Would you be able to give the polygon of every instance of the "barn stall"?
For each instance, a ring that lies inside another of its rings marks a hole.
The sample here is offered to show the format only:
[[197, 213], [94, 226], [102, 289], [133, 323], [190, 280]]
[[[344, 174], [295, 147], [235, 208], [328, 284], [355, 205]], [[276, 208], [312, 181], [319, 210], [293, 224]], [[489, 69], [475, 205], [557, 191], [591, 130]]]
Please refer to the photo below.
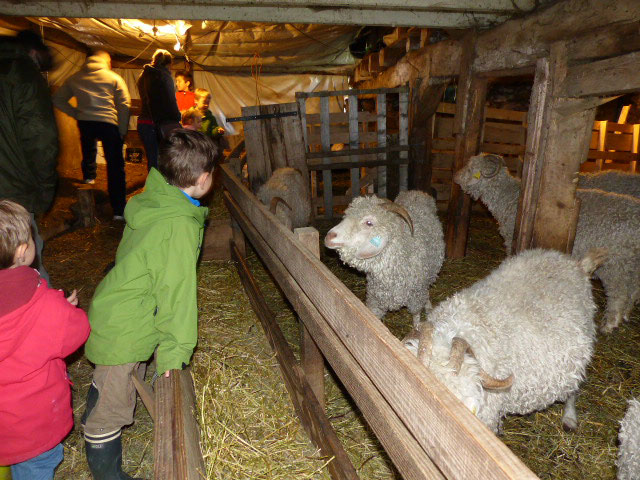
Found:
[[[381, 326], [364, 307], [358, 306], [357, 299], [328, 273], [283, 230], [241, 185], [229, 171], [224, 171], [225, 184], [229, 193], [225, 196], [226, 202], [232, 211], [235, 219], [252, 243], [247, 250], [252, 269], [262, 272], [261, 287], [269, 290], [271, 281], [253, 252], [257, 252], [280, 285], [325, 356], [337, 363], [329, 362], [332, 368], [331, 374], [327, 379], [327, 390], [338, 389], [338, 395], [326, 399], [330, 422], [336, 423], [344, 416], [352, 416], [365, 432], [354, 435], [348, 426], [341, 439], [340, 425], [336, 427], [336, 434], [347, 447], [348, 462], [341, 463], [345, 456], [337, 453], [327, 453], [326, 439], [320, 438], [321, 453], [312, 453], [314, 448], [304, 444], [300, 450], [285, 450], [278, 453], [277, 467], [270, 465], [265, 469], [263, 464], [271, 462], [268, 448], [294, 420], [277, 420], [275, 432], [257, 432], [258, 428], [252, 429], [252, 418], [234, 424], [223, 413], [241, 402], [236, 396], [231, 404], [215, 404], [216, 396], [223, 392], [226, 385], [231, 390], [244, 384], [248, 370], [256, 369], [260, 362], [260, 355], [250, 356], [240, 349], [229, 352], [229, 342], [216, 342], [215, 336], [234, 338], [236, 334], [244, 341], [255, 345], [260, 340], [255, 338], [254, 318], [244, 325], [248, 332], [238, 332], [220, 331], [215, 323], [226, 320], [217, 303], [224, 305], [229, 310], [246, 308], [246, 300], [235, 280], [236, 289], [233, 293], [225, 292], [228, 297], [237, 297], [243, 306], [239, 307], [218, 296], [233, 275], [233, 269], [224, 263], [205, 262], [200, 270], [201, 285], [202, 315], [207, 319], [201, 323], [202, 334], [200, 348], [194, 358], [193, 367], [196, 380], [196, 399], [200, 409], [198, 417], [202, 431], [201, 446], [204, 453], [208, 478], [268, 478], [280, 474], [282, 478], [291, 478], [293, 471], [296, 477], [322, 478], [327, 474], [323, 467], [328, 463], [328, 470], [336, 478], [349, 478], [354, 472], [362, 478], [438, 478], [443, 475], [447, 478], [526, 478], [532, 474], [505, 449], [503, 445], [474, 421], [464, 409], [432, 380], [423, 368], [392, 339], [402, 337], [411, 323], [403, 311], [390, 321], [388, 330]], [[585, 422], [585, 431], [580, 430], [575, 434], [565, 434], [558, 431], [560, 423], [557, 409], [508, 422], [502, 438], [509, 447], [516, 452], [530, 469], [543, 478], [590, 478], [588, 474], [593, 474], [593, 478], [614, 478], [613, 461], [615, 454], [616, 421], [621, 418], [625, 399], [635, 392], [637, 381], [637, 371], [634, 367], [637, 354], [632, 347], [634, 334], [633, 325], [629, 325], [615, 335], [621, 338], [606, 337], [598, 346], [599, 350], [585, 387], [584, 404], [579, 406], [582, 414], [590, 415]], [[439, 299], [444, 298], [475, 279], [470, 271], [478, 272], [479, 279], [498, 264], [502, 254], [495, 242], [495, 229], [489, 220], [471, 218], [471, 241], [473, 241], [473, 225], [481, 225], [484, 231], [489, 232], [489, 239], [478, 239], [479, 246], [470, 246], [471, 251], [464, 262], [476, 260], [475, 268], [454, 258], [461, 234], [467, 228], [470, 217], [468, 213], [454, 222], [449, 215], [449, 229], [456, 225], [456, 233], [453, 237], [453, 245], [449, 234], [451, 258], [440, 276], [441, 292]], [[430, 82], [427, 67], [420, 78], [402, 78], [399, 83], [409, 82], [412, 87], [418, 86], [411, 93], [422, 97], [413, 97], [411, 108], [426, 107], [440, 102], [440, 95], [422, 91], [419, 86], [433, 83], [432, 90], [443, 92], [441, 80], [431, 72], [435, 81]], [[62, 265], [76, 265], [79, 270], [87, 270], [82, 261], [87, 262], [87, 255], [65, 251], [65, 246], [74, 236], [80, 241], [88, 233], [77, 229], [52, 240], [51, 245], [58, 245], [59, 252], [52, 252], [52, 259], [56, 258]], [[148, 421], [138, 419], [135, 432], [130, 440], [131, 444], [139, 443], [141, 438], [146, 446], [134, 459], [127, 459], [134, 465], [138, 462], [140, 473], [149, 472], [150, 442], [150, 427]], [[450, 40], [446, 46], [425, 45], [415, 51], [408, 47], [410, 60], [403, 60], [407, 62], [419, 61], [418, 65], [435, 65], [430, 57], [442, 54], [438, 49], [456, 50], [462, 42], [469, 42], [468, 37], [461, 37], [461, 40]], [[97, 247], [112, 252], [118, 235], [116, 226], [98, 225], [90, 234]], [[363, 280], [339, 265], [335, 258], [325, 254], [325, 260], [347, 284], [351, 278], [350, 288], [362, 299], [364, 291]], [[397, 65], [357, 88], [365, 89], [369, 87], [396, 88], [398, 80], [393, 79], [384, 84], [372, 85], [371, 82], [383, 82], [385, 78], [402, 75], [402, 56]], [[460, 116], [472, 113], [456, 111], [456, 142], [454, 150], [456, 159], [460, 158], [460, 148], [464, 148], [467, 156], [479, 150], [479, 146], [465, 144], [460, 128]], [[80, 442], [77, 438], [69, 440], [67, 453], [74, 465], [64, 464], [62, 468], [75, 468], [83, 462]], [[335, 330], [345, 332], [332, 342], [323, 337], [322, 329], [314, 333], [314, 328], [305, 316], [312, 318], [322, 326], [325, 321]], [[482, 88], [464, 93], [464, 71], [450, 73], [448, 81], [455, 80], [456, 75], [460, 75], [458, 82], [458, 110], [466, 95], [481, 95]], [[238, 357], [242, 358], [241, 374], [233, 380], [216, 377], [220, 370], [233, 369], [237, 366], [233, 362]], [[255, 404], [248, 407], [249, 411], [268, 417], [277, 418], [285, 414], [265, 410], [268, 406]], [[582, 99], [562, 113], [579, 111], [586, 104], [592, 111], [601, 100]], [[414, 156], [413, 175], [409, 173], [409, 181], [424, 178], [425, 161], [418, 161]], [[101, 278], [101, 259], [93, 259], [94, 278], [89, 283], [90, 291]], [[617, 91], [607, 90], [606, 95], [635, 90], [636, 86], [627, 78], [622, 87], [615, 85]], [[309, 410], [318, 411], [311, 396], [311, 407], [304, 403], [296, 409], [306, 421]], [[318, 393], [318, 361], [312, 368], [309, 384]], [[86, 471], [63, 470], [61, 478], [85, 478]], [[245, 255], [242, 251], [242, 239], [236, 227], [236, 246], [241, 245], [235, 257], [240, 266]], [[613, 408], [602, 416], [593, 416], [595, 408], [602, 406], [599, 402], [613, 404]], [[312, 466], [308, 471], [297, 470], [299, 457], [310, 457]], [[262, 311], [265, 318], [270, 316], [259, 300], [260, 296], [254, 295], [252, 300], [257, 311]], [[458, 58], [454, 53], [448, 63], [440, 64], [441, 68], [455, 69]], [[541, 19], [535, 16], [511, 22], [528, 22], [544, 24], [544, 11]], [[284, 312], [288, 308], [277, 297], [277, 290], [270, 300]], [[486, 36], [492, 37], [492, 29], [478, 35], [477, 41], [481, 45], [486, 45]], [[295, 332], [295, 318], [286, 313], [277, 313], [277, 317], [290, 316], [288, 330]], [[240, 389], [248, 396], [261, 396], [259, 388]], [[481, 115], [475, 112], [475, 132], [482, 131]], [[245, 456], [232, 452], [232, 447], [249, 449], [252, 454]], [[85, 391], [77, 394], [76, 408], [80, 414]], [[600, 19], [602, 25], [591, 26], [605, 30], [607, 23], [617, 21], [609, 17]], [[597, 52], [591, 51], [590, 56], [610, 56], [619, 51]], [[288, 288], [281, 283], [289, 274], [296, 280]], [[297, 351], [297, 334], [289, 332], [288, 338]], [[65, 278], [65, 268], [56, 269], [65, 281], [76, 282], [78, 278]], [[530, 459], [526, 454], [531, 442], [535, 442], [536, 450]], [[156, 478], [174, 478], [165, 470], [156, 472]], [[404, 434], [411, 447], [404, 451], [407, 444], [398, 442], [402, 432], [409, 432]], [[519, 69], [532, 69], [524, 63], [532, 61], [528, 59], [517, 62]], [[253, 440], [256, 435], [273, 439], [273, 442], [254, 443], [265, 439]], [[377, 421], [390, 422], [397, 427], [384, 429]], [[523, 28], [520, 24], [508, 22], [501, 28]], [[89, 367], [80, 360], [72, 368], [78, 370]], [[637, 25], [637, 17], [624, 16], [626, 22]], [[300, 378], [299, 368], [294, 366], [290, 377]], [[426, 114], [422, 111], [412, 111], [413, 120]], [[443, 404], [447, 411], [442, 418], [436, 414]], [[576, 8], [577, 2], [563, 2], [565, 8]], [[267, 354], [267, 370], [261, 370], [262, 374], [274, 367]], [[348, 406], [337, 414], [331, 409], [344, 404]], [[221, 208], [213, 213], [219, 218], [227, 216]], [[482, 258], [485, 252], [491, 252], [493, 258], [488, 262]], [[395, 380], [401, 378], [399, 384], [395, 381], [390, 386], [384, 383], [389, 377]], [[602, 394], [615, 392], [615, 397], [608, 401]], [[318, 293], [323, 288], [329, 288], [332, 292], [322, 296]], [[370, 382], [376, 388], [365, 388], [359, 382]], [[355, 437], [363, 440], [354, 442], [360, 449], [348, 444]], [[575, 467], [574, 472], [558, 475], [558, 471], [567, 472], [570, 466]], [[308, 391], [303, 380], [298, 380], [300, 389]], [[526, 138], [539, 138], [534, 129]], [[379, 363], [386, 368], [382, 373], [376, 372]], [[326, 231], [328, 225], [318, 222], [321, 231]], [[504, 33], [494, 33], [497, 38], [509, 38]], [[455, 436], [468, 429], [472, 435]], [[358, 189], [351, 188], [350, 196], [358, 195]], [[351, 152], [356, 155], [368, 155], [373, 152]], [[347, 350], [339, 355], [330, 348]], [[387, 415], [376, 414], [385, 408], [389, 409]], [[413, 123], [411, 133], [422, 127]], [[481, 97], [474, 108], [481, 109], [482, 101]], [[573, 123], [563, 128], [578, 130]], [[221, 354], [225, 361], [217, 362], [217, 354]], [[474, 135], [467, 135], [467, 143], [473, 141]], [[456, 196], [455, 187], [450, 202], [451, 206]], [[525, 156], [524, 164], [535, 161]], [[545, 15], [558, 16], [551, 9]], [[628, 46], [632, 41], [625, 44], [622, 50], [634, 48]], [[586, 446], [588, 439], [595, 441], [590, 447]], [[274, 260], [272, 251], [281, 251]], [[265, 354], [262, 347], [257, 346], [258, 353]], [[278, 352], [276, 357], [287, 357], [284, 353]], [[483, 84], [483, 78], [473, 80], [477, 83]], [[543, 52], [548, 45], [539, 47], [539, 52]], [[585, 139], [581, 137], [581, 147], [583, 151]], [[220, 197], [214, 199], [214, 204], [220, 204]], [[87, 290], [84, 300], [88, 301], [90, 295]], [[317, 424], [313, 424], [312, 431], [318, 431]], [[293, 437], [300, 436], [294, 427]], [[370, 428], [375, 432], [375, 436], [366, 431]], [[363, 414], [365, 421], [357, 413], [358, 409]], [[467, 197], [465, 208], [471, 206]], [[565, 35], [578, 34], [570, 30]], [[359, 388], [354, 388], [350, 382], [355, 382]], [[315, 400], [324, 403], [319, 395]], [[352, 318], [357, 319], [350, 323], [346, 320]], [[358, 408], [353, 410], [352, 400]], [[298, 268], [307, 273], [297, 273]], [[451, 285], [445, 285], [444, 281], [450, 281]], [[332, 302], [328, 308], [324, 302]], [[171, 390], [175, 391], [180, 387], [174, 386]], [[156, 401], [166, 397], [159, 395]], [[321, 423], [323, 431], [327, 423]], [[383, 434], [380, 430], [392, 430]], [[492, 459], [486, 464], [486, 456]], [[604, 377], [596, 376], [603, 371]], [[139, 416], [145, 413], [140, 408]], [[637, 321], [637, 310], [633, 316]], [[160, 427], [156, 423], [156, 434]], [[363, 170], [362, 178], [368, 173]], [[278, 343], [271, 337], [271, 343]], [[232, 474], [230, 468], [237, 468]], [[336, 472], [341, 464], [343, 469]], [[247, 320], [237, 320], [239, 324]], [[536, 108], [530, 108], [530, 114]], [[581, 123], [587, 123], [583, 117]], [[342, 314], [336, 316], [336, 310]], [[476, 46], [476, 51], [483, 51]], [[529, 120], [528, 125], [535, 123]], [[350, 356], [356, 359], [349, 361]]]

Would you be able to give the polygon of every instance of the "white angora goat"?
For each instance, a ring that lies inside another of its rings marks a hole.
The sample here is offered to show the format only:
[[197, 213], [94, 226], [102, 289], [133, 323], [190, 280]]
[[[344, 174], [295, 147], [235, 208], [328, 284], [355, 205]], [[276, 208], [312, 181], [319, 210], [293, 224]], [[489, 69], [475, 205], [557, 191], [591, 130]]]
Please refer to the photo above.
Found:
[[634, 196], [640, 199], [640, 174], [631, 173], [617, 170], [605, 170], [605, 171], [589, 173], [580, 173], [578, 177], [578, 188], [585, 189], [599, 189], [608, 192]]
[[275, 170], [267, 181], [257, 189], [257, 196], [263, 204], [270, 206], [274, 214], [289, 228], [295, 228], [308, 226], [310, 221], [311, 209], [311, 202], [307, 185], [307, 181], [299, 170], [291, 167], [283, 167]]
[[617, 480], [636, 480], [640, 479], [640, 402], [636, 399], [631, 399], [628, 404], [628, 409], [621, 423], [619, 434], [619, 445], [617, 465], [618, 469]]
[[[572, 255], [580, 258], [591, 248], [604, 247], [609, 251], [609, 259], [595, 272], [603, 284], [607, 296], [606, 321], [602, 328], [602, 332], [610, 332], [619, 325], [622, 320], [628, 320], [629, 315], [640, 295], [640, 214], [640, 199], [627, 195], [623, 195], [592, 189], [578, 189], [576, 193], [581, 203]], [[498, 222], [507, 252], [511, 250], [520, 189], [520, 180], [511, 176], [500, 156], [483, 154], [470, 158], [466, 165], [455, 174], [454, 179], [466, 193], [485, 204]]]
[[443, 262], [445, 247], [442, 227], [436, 213], [436, 204], [432, 197], [422, 191], [407, 191], [399, 194], [395, 202], [373, 196], [355, 198], [347, 209], [343, 220], [329, 231], [325, 238], [325, 244], [328, 248], [337, 250], [343, 262], [367, 274], [366, 304], [379, 319], [387, 313], [405, 306], [413, 316], [414, 326], [419, 322], [422, 309], [430, 311], [429, 287], [436, 279]]
[[557, 401], [566, 402], [562, 425], [568, 429], [576, 429], [575, 397], [592, 355], [595, 339], [594, 313], [596, 309], [589, 276], [606, 255], [604, 250], [594, 249], [581, 262], [557, 251], [535, 249], [508, 258], [488, 276], [444, 301], [434, 308], [423, 323], [402, 341], [435, 375], [460, 400], [482, 421], [495, 432], [499, 430], [502, 418], [507, 414], [525, 414], [545, 408]]

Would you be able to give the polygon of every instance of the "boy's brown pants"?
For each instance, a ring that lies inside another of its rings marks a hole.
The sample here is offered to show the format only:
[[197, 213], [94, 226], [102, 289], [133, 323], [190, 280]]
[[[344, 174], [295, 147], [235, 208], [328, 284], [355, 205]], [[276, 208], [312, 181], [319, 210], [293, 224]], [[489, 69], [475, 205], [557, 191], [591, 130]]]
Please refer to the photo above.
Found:
[[89, 411], [84, 424], [84, 431], [86, 436], [107, 441], [113, 434], [119, 434], [121, 427], [132, 424], [136, 401], [136, 391], [131, 376], [135, 375], [143, 382], [146, 369], [146, 363], [137, 362], [112, 366], [96, 365], [93, 377], [93, 384], [99, 393], [98, 399], [94, 407]]

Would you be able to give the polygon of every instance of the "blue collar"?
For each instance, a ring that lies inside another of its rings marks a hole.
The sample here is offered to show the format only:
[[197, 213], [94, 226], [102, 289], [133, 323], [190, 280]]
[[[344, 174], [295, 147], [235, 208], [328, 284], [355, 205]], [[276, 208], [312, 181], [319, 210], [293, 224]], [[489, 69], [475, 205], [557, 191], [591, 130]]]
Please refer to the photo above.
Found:
[[181, 190], [180, 190], [187, 198], [192, 204], [198, 207], [200, 206], [200, 202], [196, 199], [193, 198], [185, 192]]

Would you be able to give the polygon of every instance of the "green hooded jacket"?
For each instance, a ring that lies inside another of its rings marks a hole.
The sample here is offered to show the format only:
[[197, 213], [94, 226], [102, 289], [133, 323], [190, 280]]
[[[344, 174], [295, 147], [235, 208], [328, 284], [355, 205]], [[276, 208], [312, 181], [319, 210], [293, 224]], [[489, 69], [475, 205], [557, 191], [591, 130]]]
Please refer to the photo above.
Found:
[[147, 179], [144, 192], [132, 198], [125, 208], [126, 226], [116, 254], [115, 266], [97, 287], [89, 309], [91, 333], [85, 347], [86, 356], [91, 362], [101, 365], [117, 365], [148, 360], [157, 346], [157, 373], [163, 373], [172, 369], [181, 369], [184, 364], [188, 364], [197, 341], [197, 288], [196, 265], [203, 236], [204, 222], [208, 213], [208, 208], [194, 206], [180, 189], [167, 183], [158, 170], [152, 168]]
[[0, 198], [7, 198], [19, 203], [32, 213], [43, 213], [49, 208], [54, 198], [57, 175], [58, 134], [49, 89], [46, 81], [33, 60], [29, 56], [24, 48], [12, 38], [0, 36]]

